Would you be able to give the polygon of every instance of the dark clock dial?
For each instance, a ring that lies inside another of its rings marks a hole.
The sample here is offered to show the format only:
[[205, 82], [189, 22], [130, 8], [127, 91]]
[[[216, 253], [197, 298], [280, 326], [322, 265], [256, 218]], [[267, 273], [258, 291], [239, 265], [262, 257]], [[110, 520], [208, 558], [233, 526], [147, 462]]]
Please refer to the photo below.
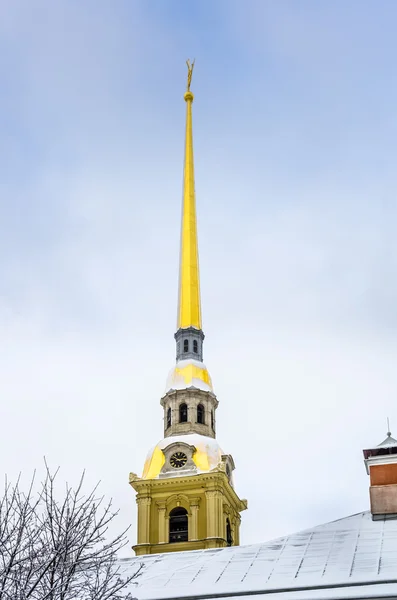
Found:
[[173, 468], [179, 468], [183, 467], [186, 463], [187, 461], [187, 457], [185, 453], [178, 451], [180, 452], [175, 452], [170, 458], [170, 463]]

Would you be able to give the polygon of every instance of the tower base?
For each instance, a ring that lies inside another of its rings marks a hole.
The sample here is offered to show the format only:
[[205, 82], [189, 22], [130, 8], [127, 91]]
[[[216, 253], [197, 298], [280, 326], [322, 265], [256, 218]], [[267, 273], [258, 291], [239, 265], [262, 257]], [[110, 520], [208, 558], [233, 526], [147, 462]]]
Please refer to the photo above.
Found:
[[138, 517], [138, 543], [132, 547], [137, 555], [215, 548], [239, 545], [240, 512], [247, 508], [247, 501], [239, 499], [225, 471], [220, 467], [208, 473], [182, 476], [170, 478], [142, 479], [131, 473], [130, 484], [137, 493]]

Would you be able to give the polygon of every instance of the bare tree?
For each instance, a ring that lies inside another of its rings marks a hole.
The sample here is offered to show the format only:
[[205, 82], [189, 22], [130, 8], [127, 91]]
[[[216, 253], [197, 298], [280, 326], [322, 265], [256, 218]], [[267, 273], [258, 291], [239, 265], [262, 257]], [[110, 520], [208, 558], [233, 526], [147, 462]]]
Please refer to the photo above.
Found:
[[109, 525], [117, 514], [111, 509], [111, 503], [105, 503], [103, 498], [96, 498], [97, 487], [87, 494], [83, 493], [84, 473], [75, 491], [67, 485], [63, 500], [57, 500], [55, 492], [56, 473], [52, 474], [46, 465], [46, 476], [37, 494], [34, 493], [34, 477], [26, 494], [21, 491], [19, 478], [14, 486], [6, 481], [4, 494], [0, 501], [0, 600], [132, 600], [132, 595], [126, 592], [129, 585], [139, 574], [140, 568], [133, 574], [125, 577], [120, 570], [117, 552], [127, 544], [126, 531], [112, 539], [107, 539]]

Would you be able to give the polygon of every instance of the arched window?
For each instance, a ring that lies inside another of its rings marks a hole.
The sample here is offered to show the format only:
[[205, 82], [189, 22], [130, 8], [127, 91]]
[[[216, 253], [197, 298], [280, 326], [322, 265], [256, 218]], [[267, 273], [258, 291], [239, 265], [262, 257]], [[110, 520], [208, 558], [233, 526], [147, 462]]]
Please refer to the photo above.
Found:
[[193, 352], [197, 354], [198, 352], [198, 344], [197, 340], [193, 340]]
[[226, 521], [226, 536], [227, 546], [232, 546], [233, 544], [232, 532], [229, 518], [227, 518]]
[[182, 507], [176, 507], [170, 512], [169, 517], [169, 542], [171, 543], [188, 541], [188, 514], [186, 510]]
[[215, 427], [214, 429], [214, 412], [212, 409], [211, 414], [211, 427], [214, 432]]
[[167, 427], [168, 429], [171, 425], [171, 408], [168, 408], [167, 413]]
[[190, 352], [189, 351], [189, 341], [188, 339], [184, 339], [184, 353]]
[[201, 404], [200, 403], [197, 407], [197, 423], [204, 424], [205, 424], [205, 410], [203, 405]]
[[179, 422], [187, 422], [188, 418], [188, 409], [186, 404], [184, 403], [179, 406]]

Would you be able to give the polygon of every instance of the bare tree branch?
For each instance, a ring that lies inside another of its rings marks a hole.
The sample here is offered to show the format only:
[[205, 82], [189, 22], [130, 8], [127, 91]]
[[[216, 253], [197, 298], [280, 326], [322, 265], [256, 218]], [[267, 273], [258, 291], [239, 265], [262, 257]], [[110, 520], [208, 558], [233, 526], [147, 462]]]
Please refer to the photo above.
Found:
[[112, 539], [108, 539], [109, 526], [118, 514], [113, 511], [111, 502], [106, 503], [103, 497], [97, 498], [97, 485], [85, 495], [84, 490], [84, 472], [75, 489], [67, 485], [63, 498], [58, 500], [55, 492], [58, 470], [52, 473], [45, 461], [46, 475], [38, 493], [34, 495], [35, 476], [31, 481], [26, 495], [20, 490], [20, 477], [13, 487], [6, 479], [3, 496], [0, 500], [0, 600], [132, 600], [132, 596], [127, 591], [128, 586], [140, 573], [142, 566], [132, 575], [125, 577], [120, 571], [118, 553], [127, 543], [126, 530]]

